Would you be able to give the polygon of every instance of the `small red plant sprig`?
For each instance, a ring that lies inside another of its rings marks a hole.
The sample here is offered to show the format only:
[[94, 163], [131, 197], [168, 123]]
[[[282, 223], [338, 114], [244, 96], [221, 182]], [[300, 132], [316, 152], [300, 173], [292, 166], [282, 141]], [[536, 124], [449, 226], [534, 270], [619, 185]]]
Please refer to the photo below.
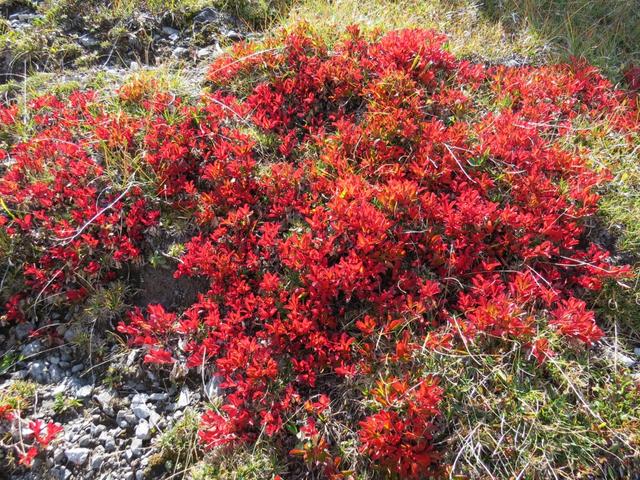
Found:
[[443, 393], [436, 378], [428, 378], [413, 386], [407, 381], [395, 378], [391, 378], [384, 381], [378, 381], [373, 394], [374, 399], [381, 409], [360, 422], [359, 436], [362, 446], [362, 451], [393, 475], [398, 475], [403, 478], [427, 477], [435, 464], [438, 456], [430, 442], [434, 428], [433, 420], [439, 413], [439, 404]]
[[640, 66], [632, 64], [627, 67], [624, 72], [624, 78], [628, 85], [631, 90], [640, 91]]
[[[5, 439], [3, 442], [3, 447], [12, 449], [17, 456], [19, 465], [26, 467], [31, 467], [34, 459], [40, 452], [46, 450], [49, 446], [63, 430], [62, 426], [53, 422], [46, 423], [39, 419], [33, 420], [24, 419], [18, 410], [14, 410], [10, 405], [6, 404], [0, 406], [0, 431]], [[8, 445], [4, 442], [10, 438]]]

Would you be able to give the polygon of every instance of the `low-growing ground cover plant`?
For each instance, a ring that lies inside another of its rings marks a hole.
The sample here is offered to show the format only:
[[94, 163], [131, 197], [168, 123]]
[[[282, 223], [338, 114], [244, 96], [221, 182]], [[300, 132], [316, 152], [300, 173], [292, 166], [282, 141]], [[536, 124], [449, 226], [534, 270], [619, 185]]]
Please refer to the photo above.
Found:
[[14, 454], [21, 466], [30, 467], [36, 455], [48, 448], [62, 430], [62, 425], [50, 421], [46, 422], [40, 419], [34, 419], [28, 418], [28, 412], [37, 388], [35, 384], [23, 381], [15, 381], [7, 391], [0, 392], [0, 436], [3, 448]]
[[[626, 472], [637, 460], [638, 438], [627, 434], [638, 424], [636, 389], [632, 382], [616, 385], [615, 397], [591, 376], [585, 387], [568, 380], [562, 366], [584, 355], [604, 337], [588, 302], [608, 283], [630, 279], [630, 268], [613, 264], [606, 249], [589, 238], [585, 223], [597, 212], [600, 187], [610, 174], [589, 164], [587, 148], [568, 150], [565, 139], [588, 135], [577, 127], [582, 121], [604, 121], [631, 144], [639, 126], [638, 96], [616, 89], [593, 68], [581, 62], [543, 67], [489, 66], [458, 59], [446, 51], [446, 38], [430, 30], [407, 30], [365, 34], [353, 26], [343, 40], [330, 47], [304, 26], [259, 44], [242, 44], [210, 65], [208, 92], [195, 102], [186, 101], [148, 81], [137, 81], [120, 89], [116, 108], [105, 106], [93, 92], [76, 92], [64, 99], [48, 96], [33, 101], [26, 112], [16, 104], [1, 109], [4, 168], [0, 179], [3, 267], [12, 287], [4, 301], [3, 322], [35, 321], [46, 332], [47, 313], [81, 303], [111, 282], [125, 280], [129, 271], [153, 253], [153, 237], [180, 218], [188, 218], [190, 235], [174, 275], [204, 278], [208, 283], [196, 302], [181, 311], [168, 311], [159, 304], [133, 309], [116, 327], [135, 346], [144, 349], [144, 362], [169, 370], [180, 365], [218, 386], [201, 421], [199, 436], [203, 449], [217, 451], [266, 441], [281, 457], [283, 478], [300, 471], [328, 478], [428, 478], [457, 473], [459, 456], [448, 447], [463, 404], [474, 405], [478, 392], [461, 389], [492, 361], [501, 378], [478, 382], [506, 401], [495, 404], [508, 410], [509, 385], [526, 386], [539, 404], [574, 402], [580, 432], [555, 432], [560, 438], [589, 444], [586, 465], [567, 448], [532, 449], [531, 479], [549, 467], [569, 479], [597, 471], [602, 457]], [[516, 455], [514, 433], [506, 428], [502, 436], [509, 447], [490, 468], [482, 459], [491, 452], [476, 452], [477, 464], [505, 479], [511, 473], [499, 463], [503, 456]], [[600, 402], [624, 406], [627, 416], [603, 419], [584, 396], [583, 387]], [[505, 359], [515, 366], [512, 379], [502, 372]], [[458, 382], [449, 366], [460, 367]]]

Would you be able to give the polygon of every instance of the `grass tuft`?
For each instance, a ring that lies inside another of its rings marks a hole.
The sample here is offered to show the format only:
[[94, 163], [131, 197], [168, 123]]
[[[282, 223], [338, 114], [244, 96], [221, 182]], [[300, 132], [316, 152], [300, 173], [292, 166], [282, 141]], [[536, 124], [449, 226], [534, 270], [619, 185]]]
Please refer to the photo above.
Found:
[[493, 21], [484, 15], [479, 3], [466, 0], [437, 0], [426, 2], [411, 0], [386, 1], [380, 0], [304, 0], [294, 5], [282, 23], [289, 26], [301, 21], [311, 24], [325, 39], [330, 40], [351, 24], [359, 24], [365, 27], [386, 31], [402, 28], [430, 28], [446, 33], [449, 38], [448, 47], [455, 54], [493, 60], [500, 60], [515, 56], [532, 56], [542, 49], [543, 43], [533, 31], [524, 29], [517, 34], [509, 34], [500, 22]]
[[640, 438], [637, 432], [640, 425], [640, 403], [635, 384], [628, 371], [593, 353], [572, 351], [568, 345], [563, 348], [570, 353], [548, 359], [542, 367], [530, 361], [521, 345], [513, 343], [512, 348], [495, 350], [490, 354], [479, 344], [452, 355], [426, 354], [421, 360], [443, 378], [447, 392], [444, 409], [446, 420], [451, 426], [450, 434], [443, 439], [450, 473], [465, 478], [554, 478], [564, 479], [589, 478], [615, 479], [634, 469], [631, 465], [640, 457]]
[[640, 62], [640, 51], [637, 46], [640, 35], [640, 9], [636, 0], [486, 0], [484, 13], [491, 19], [504, 25], [511, 35], [519, 36], [522, 30], [535, 32], [549, 46], [551, 55], [555, 57], [565, 58], [573, 56], [585, 58], [591, 63], [603, 69], [605, 73], [615, 78], [619, 78], [620, 71], [630, 64]]

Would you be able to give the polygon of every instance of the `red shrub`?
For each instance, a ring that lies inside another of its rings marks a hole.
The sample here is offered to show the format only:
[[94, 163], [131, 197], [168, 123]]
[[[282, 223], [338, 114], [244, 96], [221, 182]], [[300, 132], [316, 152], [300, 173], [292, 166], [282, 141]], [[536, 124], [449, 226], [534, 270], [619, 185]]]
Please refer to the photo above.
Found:
[[[296, 31], [262, 52], [241, 45], [235, 55], [222, 57], [211, 67], [209, 80], [222, 87], [231, 80], [254, 72], [261, 79], [245, 97], [217, 97], [228, 105], [223, 117], [250, 122], [281, 141], [270, 164], [261, 166], [249, 139], [225, 134], [212, 149], [211, 138], [197, 142], [197, 151], [213, 153], [200, 164], [200, 184], [187, 192], [200, 200], [203, 226], [212, 230], [188, 243], [176, 275], [203, 275], [211, 280], [209, 293], [181, 317], [176, 330], [191, 339], [183, 351], [188, 366], [211, 365], [225, 394], [224, 415], [207, 413], [201, 437], [211, 446], [283, 433], [283, 418], [292, 414], [308, 392], [326, 391], [318, 379], [372, 375], [391, 368], [406, 373], [405, 384], [422, 385], [413, 373], [412, 350], [423, 344], [445, 346], [450, 342], [449, 327], [472, 340], [480, 336], [507, 337], [531, 344], [539, 361], [551, 354], [544, 339], [535, 338], [548, 330], [591, 344], [602, 336], [591, 313], [573, 295], [599, 289], [603, 279], [623, 275], [625, 270], [608, 265], [606, 252], [592, 244], [584, 247], [582, 219], [596, 212], [596, 187], [607, 175], [590, 170], [583, 159], [560, 149], [549, 138], [562, 133], [577, 115], [607, 115], [621, 128], [636, 128], [633, 111], [624, 106], [624, 97], [588, 66], [511, 69], [463, 63], [442, 50], [443, 38], [428, 31], [398, 31], [370, 43], [354, 30], [330, 55], [319, 39]], [[436, 457], [427, 443], [441, 393], [437, 390], [424, 410], [409, 402], [405, 407], [387, 406], [360, 422], [363, 451], [387, 469], [405, 477], [424, 473]], [[488, 94], [505, 107], [487, 113], [477, 99]], [[218, 121], [199, 126], [210, 131], [221, 131]]]
[[[339, 400], [331, 395], [353, 382], [369, 387], [368, 412], [359, 408], [350, 420], [360, 439], [361, 450], [383, 469], [407, 479], [435, 469], [437, 456], [430, 441], [443, 392], [435, 379], [425, 377], [413, 353], [422, 348], [447, 349], [453, 342], [510, 339], [532, 346], [532, 353], [540, 362], [552, 354], [544, 337], [553, 333], [591, 345], [603, 335], [580, 297], [600, 289], [604, 280], [625, 275], [625, 268], [612, 267], [604, 250], [586, 240], [583, 220], [597, 211], [597, 187], [608, 175], [590, 170], [583, 157], [563, 150], [557, 142], [578, 115], [605, 116], [621, 130], [638, 129], [637, 111], [592, 68], [584, 65], [525, 68], [487, 67], [458, 60], [443, 49], [444, 37], [429, 31], [403, 30], [368, 40], [355, 29], [330, 52], [321, 40], [300, 29], [259, 49], [245, 44], [212, 64], [208, 77], [216, 90], [191, 107], [159, 97], [153, 100], [132, 89], [122, 91], [126, 101], [141, 100], [153, 113], [146, 120], [87, 115], [83, 102], [75, 109], [56, 104], [56, 119], [43, 115], [64, 142], [35, 137], [12, 151], [18, 162], [0, 180], [0, 191], [10, 199], [12, 212], [23, 201], [33, 202], [32, 214], [4, 215], [4, 228], [12, 235], [25, 235], [37, 228], [41, 238], [71, 239], [44, 250], [36, 264], [24, 267], [26, 285], [41, 289], [58, 268], [62, 273], [53, 282], [61, 290], [81, 267], [89, 275], [109, 276], [91, 263], [93, 251], [119, 262], [137, 257], [144, 233], [158, 218], [133, 186], [124, 202], [114, 191], [105, 196], [90, 180], [104, 171], [86, 152], [87, 141], [66, 132], [69, 122], [89, 123], [99, 140], [116, 149], [139, 149], [159, 197], [173, 208], [192, 215], [200, 230], [187, 244], [175, 276], [201, 276], [209, 280], [209, 291], [177, 315], [155, 306], [134, 313], [118, 329], [147, 350], [145, 362], [179, 363], [214, 374], [224, 398], [220, 410], [203, 415], [201, 438], [210, 448], [266, 436], [290, 446], [297, 441], [288, 432], [300, 427], [310, 444], [294, 451], [335, 479], [344, 474], [331, 439], [319, 434], [318, 424], [331, 425], [324, 415], [300, 408], [322, 394], [326, 404]], [[27, 182], [24, 171], [37, 171], [50, 162], [59, 163], [60, 182]], [[76, 237], [74, 232], [107, 205], [113, 206]], [[384, 387], [371, 385], [374, 378], [389, 378]]]
[[116, 179], [125, 184], [121, 187], [113, 184], [113, 179], [105, 175], [110, 147], [124, 152], [132, 145], [134, 133], [142, 126], [140, 122], [125, 117], [111, 118], [105, 113], [95, 113], [96, 101], [92, 92], [74, 93], [65, 104], [52, 96], [31, 101], [29, 111], [36, 124], [34, 134], [26, 140], [15, 144], [10, 151], [11, 162], [0, 178], [0, 195], [3, 200], [3, 230], [13, 245], [12, 264], [20, 268], [23, 282], [12, 287], [22, 287], [8, 299], [6, 318], [10, 320], [19, 320], [28, 307], [38, 303], [63, 305], [81, 300], [88, 294], [91, 287], [112, 280], [121, 265], [139, 258], [145, 231], [157, 224], [160, 212], [151, 208], [141, 189], [132, 177]]
[[627, 82], [628, 86], [631, 90], [640, 91], [640, 66], [631, 65], [624, 71], [624, 78]]

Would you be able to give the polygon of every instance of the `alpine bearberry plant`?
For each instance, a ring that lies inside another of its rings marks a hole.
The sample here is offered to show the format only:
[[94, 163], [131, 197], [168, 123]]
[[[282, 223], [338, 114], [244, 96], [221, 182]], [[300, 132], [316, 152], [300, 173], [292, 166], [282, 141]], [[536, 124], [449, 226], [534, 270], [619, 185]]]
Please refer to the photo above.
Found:
[[54, 440], [62, 430], [62, 426], [53, 422], [46, 423], [39, 419], [33, 420], [26, 420], [20, 417], [18, 413], [11, 411], [10, 407], [2, 406], [0, 409], [0, 432], [4, 437], [9, 436], [11, 440], [7, 443], [3, 441], [3, 447], [7, 448], [12, 451], [17, 457], [19, 465], [30, 467], [38, 454], [49, 447], [50, 443]]
[[18, 381], [12, 384], [10, 388], [0, 394], [0, 443], [5, 451], [15, 463], [29, 468], [38, 454], [47, 449], [63, 429], [61, 425], [52, 421], [46, 422], [39, 418], [31, 419], [25, 414], [27, 407], [31, 407], [29, 395], [36, 392], [32, 384]]
[[[11, 293], [6, 302], [5, 321], [21, 321], [30, 308], [35, 316], [44, 309], [81, 301], [96, 287], [115, 279], [119, 268], [140, 258], [140, 246], [145, 233], [158, 222], [159, 212], [151, 207], [138, 183], [124, 171], [118, 172], [119, 178], [112, 178], [105, 171], [116, 150], [124, 156], [133, 145], [132, 138], [142, 126], [136, 119], [122, 117], [116, 118], [96, 109], [97, 101], [93, 92], [76, 92], [63, 101], [50, 95], [35, 99], [27, 105], [32, 124], [25, 140], [20, 139], [8, 149], [0, 152], [6, 166], [0, 184], [3, 212], [1, 217], [3, 245], [7, 251], [8, 266], [20, 270], [16, 280], [11, 283]], [[3, 109], [3, 129], [7, 129], [17, 122], [22, 122], [14, 105]]]
[[[606, 249], [589, 238], [585, 223], [598, 211], [598, 190], [610, 173], [589, 163], [586, 152], [562, 147], [579, 119], [604, 119], [628, 138], [640, 125], [637, 96], [617, 90], [592, 67], [582, 64], [513, 68], [468, 62], [448, 54], [444, 36], [429, 30], [408, 30], [366, 35], [353, 26], [344, 40], [330, 47], [304, 26], [261, 44], [242, 44], [210, 65], [209, 90], [196, 102], [189, 103], [164, 92], [142, 94], [137, 87], [120, 90], [125, 116], [103, 109], [90, 93], [76, 93], [66, 102], [50, 97], [35, 101], [33, 132], [4, 151], [2, 233], [21, 265], [10, 265], [21, 286], [7, 301], [5, 317], [13, 322], [40, 310], [43, 302], [80, 302], [90, 289], [118, 278], [125, 264], [143, 261], [145, 239], [176, 212], [190, 219], [195, 231], [180, 259], [174, 276], [206, 278], [207, 288], [184, 311], [167, 311], [161, 304], [134, 309], [117, 327], [132, 345], [145, 350], [145, 363], [183, 366], [216, 383], [219, 396], [201, 418], [200, 440], [205, 449], [219, 450], [268, 440], [303, 470], [334, 480], [368, 472], [391, 478], [424, 478], [454, 471], [456, 460], [444, 451], [453, 398], [472, 404], [427, 356], [443, 365], [467, 352], [472, 362], [519, 348], [531, 377], [550, 375], [560, 355], [581, 355], [604, 337], [588, 302], [607, 283], [626, 279], [630, 268], [613, 264]], [[0, 111], [5, 126], [19, 119], [14, 105]], [[635, 439], [619, 447], [637, 451]]]

